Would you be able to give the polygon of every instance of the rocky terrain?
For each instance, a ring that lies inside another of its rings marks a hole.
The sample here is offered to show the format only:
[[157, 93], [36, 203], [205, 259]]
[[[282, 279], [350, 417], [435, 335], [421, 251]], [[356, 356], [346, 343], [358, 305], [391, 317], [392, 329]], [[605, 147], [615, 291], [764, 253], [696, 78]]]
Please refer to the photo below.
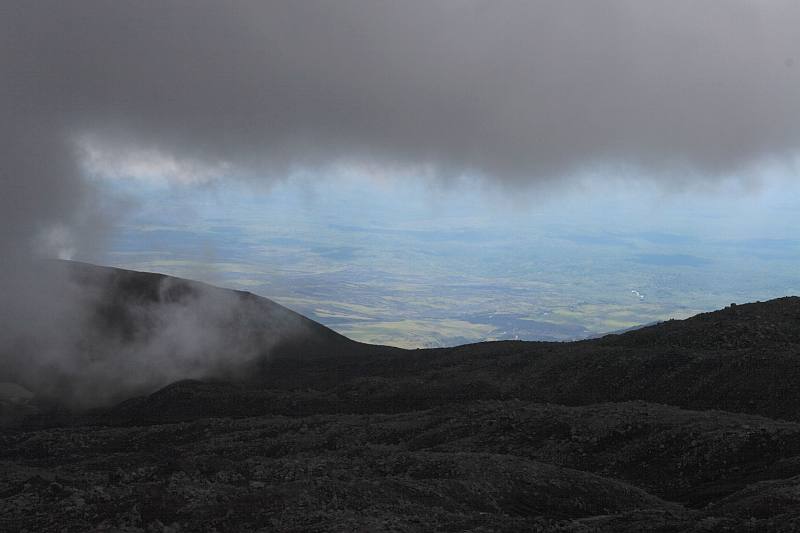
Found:
[[[788, 298], [736, 306], [681, 321], [671, 321], [618, 335], [571, 343], [496, 342], [441, 349], [408, 351], [354, 343], [308, 320], [308, 335], [285, 339], [269, 356], [200, 380], [181, 380], [155, 391], [105, 407], [79, 411], [28, 398], [2, 404], [4, 428], [0, 432], [0, 531], [516, 531], [633, 532], [800, 531], [800, 298]], [[119, 271], [113, 285], [112, 312], [102, 312], [112, 330], [125, 323], [125, 299], [147, 297], [156, 303], [164, 294], [150, 291], [162, 278]], [[267, 322], [278, 305], [243, 293], [264, 307]]]

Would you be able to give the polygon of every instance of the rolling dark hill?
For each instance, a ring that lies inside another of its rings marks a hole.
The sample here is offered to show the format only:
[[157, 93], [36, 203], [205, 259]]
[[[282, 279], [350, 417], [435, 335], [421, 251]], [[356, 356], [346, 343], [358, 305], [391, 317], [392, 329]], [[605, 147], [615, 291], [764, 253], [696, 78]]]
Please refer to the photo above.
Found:
[[290, 366], [311, 360], [392, 350], [358, 343], [270, 300], [246, 292], [223, 289], [202, 283], [163, 275], [96, 266], [78, 262], [52, 261], [40, 268], [51, 282], [52, 300], [61, 304], [37, 314], [42, 322], [29, 327], [28, 333], [0, 347], [0, 355], [6, 363], [0, 370], [0, 382], [17, 383], [34, 392], [40, 400], [75, 409], [110, 405], [133, 396], [149, 393], [172, 382], [183, 379], [225, 379], [240, 381], [258, 377], [266, 361], [284, 361]]
[[[372, 358], [348, 357], [322, 361], [292, 376], [302, 376], [303, 385], [324, 390], [337, 390], [338, 398], [374, 389], [371, 398], [385, 400], [386, 405], [430, 407], [452, 399], [521, 399], [574, 405], [639, 400], [694, 409], [718, 409], [795, 420], [800, 419], [800, 313], [800, 297], [786, 297], [767, 302], [740, 305], [678, 321], [668, 321], [623, 334], [583, 341], [564, 343], [507, 341], [476, 344], [451, 348], [388, 353]], [[267, 383], [278, 384], [290, 379], [279, 367], [265, 377]]]
[[83, 284], [98, 292], [94, 329], [116, 339], [147, 339], [153, 308], [177, 304], [182, 312], [204, 299], [196, 293], [234, 295], [220, 315], [234, 332], [230, 349], [264, 343], [265, 349], [211, 368], [199, 379], [180, 379], [151, 393], [130, 398], [111, 407], [78, 412], [29, 412], [0, 431], [0, 530], [66, 531], [378, 531], [798, 531], [800, 522], [800, 298], [792, 297], [744, 305], [596, 339], [569, 343], [499, 342], [429, 350], [403, 350], [355, 343], [268, 300], [158, 275], [70, 264]]
[[[338, 355], [345, 352], [357, 352], [365, 346], [349, 339], [320, 324], [270, 300], [247, 292], [222, 289], [198, 282], [155, 273], [139, 272], [75, 262], [62, 262], [80, 286], [98, 295], [93, 312], [93, 323], [98, 335], [118, 337], [125, 340], [147, 340], [147, 335], [151, 333], [158, 308], [176, 304], [182, 305], [189, 313], [202, 295], [233, 297], [225, 311], [231, 314], [226, 322], [209, 326], [235, 329], [231, 336], [249, 343], [261, 343], [264, 347], [262, 355], [290, 356], [301, 359]], [[153, 311], [149, 314], [138, 312], [143, 308]]]

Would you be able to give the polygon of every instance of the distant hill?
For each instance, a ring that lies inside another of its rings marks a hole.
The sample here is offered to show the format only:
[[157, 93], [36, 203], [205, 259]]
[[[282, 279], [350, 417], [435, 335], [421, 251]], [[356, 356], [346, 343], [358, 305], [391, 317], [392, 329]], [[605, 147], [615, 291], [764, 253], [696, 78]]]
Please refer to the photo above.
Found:
[[246, 292], [223, 289], [202, 283], [159, 274], [96, 266], [78, 262], [54, 261], [41, 270], [50, 282], [52, 300], [59, 303], [50, 322], [46, 312], [38, 313], [43, 323], [14, 342], [0, 346], [0, 355], [6, 363], [0, 370], [0, 381], [16, 383], [35, 393], [38, 399], [78, 408], [106, 405], [140, 394], [151, 392], [174, 381], [187, 378], [223, 378], [237, 381], [257, 379], [266, 365], [281, 361], [290, 367], [303, 361], [349, 354], [368, 353], [380, 348], [357, 343], [324, 326], [267, 299]]
[[374, 389], [371, 405], [373, 409], [425, 408], [465, 398], [520, 399], [576, 405], [604, 402], [640, 400], [694, 409], [719, 409], [800, 421], [800, 297], [788, 297], [764, 302], [740, 305], [682, 320], [671, 320], [618, 335], [610, 335], [597, 339], [563, 343], [504, 341], [474, 344], [450, 348], [376, 354], [368, 359], [357, 356], [320, 361], [288, 375], [279, 368], [265, 376], [266, 383], [275, 385], [296, 380], [295, 385], [336, 392], [340, 398], [358, 396]]
[[[291, 356], [302, 358], [310, 358], [336, 355], [342, 350], [358, 349], [358, 343], [269, 299], [248, 292], [223, 289], [199, 282], [156, 273], [141, 272], [77, 262], [63, 262], [81, 286], [100, 295], [95, 312], [95, 324], [99, 334], [131, 339], [146, 337], [151, 330], [148, 323], [160, 308], [172, 304], [185, 304], [186, 312], [191, 312], [199, 295], [233, 297], [233, 304], [226, 311], [231, 313], [228, 322], [223, 324], [209, 324], [209, 327], [222, 326], [232, 329], [231, 337], [264, 344], [270, 355]], [[149, 313], [141, 313], [142, 306], [148, 309]]]

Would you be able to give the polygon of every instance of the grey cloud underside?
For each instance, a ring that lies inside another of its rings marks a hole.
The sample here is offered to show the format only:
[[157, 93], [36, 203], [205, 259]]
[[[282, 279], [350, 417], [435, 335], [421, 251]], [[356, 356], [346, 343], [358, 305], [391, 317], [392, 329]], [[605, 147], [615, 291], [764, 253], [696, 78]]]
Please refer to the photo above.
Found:
[[24, 117], [35, 115], [65, 136], [79, 131], [98, 132], [121, 143], [144, 144], [184, 156], [277, 170], [353, 157], [402, 164], [427, 165], [443, 173], [477, 172], [492, 179], [516, 181], [554, 179], [590, 163], [607, 160], [640, 165], [646, 170], [697, 169], [706, 174], [733, 173], [759, 157], [792, 154], [800, 142], [800, 39], [800, 7], [794, 2], [384, 2], [176, 2], [155, 4], [80, 1], [4, 7], [4, 61], [10, 65], [10, 96]]

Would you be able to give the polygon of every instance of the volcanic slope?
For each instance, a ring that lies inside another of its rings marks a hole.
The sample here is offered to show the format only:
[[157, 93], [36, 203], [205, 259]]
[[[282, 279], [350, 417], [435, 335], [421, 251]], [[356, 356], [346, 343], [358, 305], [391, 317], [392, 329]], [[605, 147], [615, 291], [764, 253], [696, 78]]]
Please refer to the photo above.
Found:
[[21, 328], [23, 332], [0, 347], [0, 420], [9, 416], [3, 382], [12, 388], [20, 386], [36, 394], [38, 403], [45, 401], [75, 409], [110, 405], [133, 396], [149, 393], [172, 382], [186, 378], [244, 380], [261, 374], [264, 362], [274, 358], [297, 364], [312, 359], [392, 351], [388, 348], [357, 343], [268, 299], [245, 292], [222, 289], [198, 282], [152, 273], [145, 273], [73, 262], [53, 261], [38, 266], [47, 276], [56, 311], [49, 315], [46, 309], [36, 314], [39, 323]]
[[[791, 298], [741, 305], [679, 321], [670, 321], [623, 334], [572, 343], [497, 342], [442, 349], [409, 351], [361, 345], [327, 332], [304, 353], [302, 339], [291, 349], [274, 351], [239, 379], [183, 380], [108, 408], [56, 417], [46, 411], [17, 421], [0, 432], [0, 530], [57, 531], [631, 531], [800, 531], [800, 395], [800, 298]], [[131, 279], [151, 275], [122, 273]]]
[[[351, 340], [322, 325], [268, 299], [248, 292], [222, 289], [199, 282], [156, 273], [140, 272], [76, 262], [58, 261], [59, 265], [69, 271], [73, 280], [88, 292], [99, 295], [94, 301], [93, 324], [101, 338], [115, 335], [129, 338], [148, 334], [149, 325], [159, 308], [180, 303], [190, 314], [192, 305], [200, 298], [210, 295], [224, 299], [228, 306], [225, 310], [230, 314], [229, 321], [209, 326], [235, 329], [234, 338], [244, 338], [247, 342], [262, 345], [264, 358], [271, 354], [292, 356], [297, 359], [339, 355], [345, 353], [362, 353], [368, 346]], [[140, 313], [142, 306], [151, 311], [150, 315]]]

